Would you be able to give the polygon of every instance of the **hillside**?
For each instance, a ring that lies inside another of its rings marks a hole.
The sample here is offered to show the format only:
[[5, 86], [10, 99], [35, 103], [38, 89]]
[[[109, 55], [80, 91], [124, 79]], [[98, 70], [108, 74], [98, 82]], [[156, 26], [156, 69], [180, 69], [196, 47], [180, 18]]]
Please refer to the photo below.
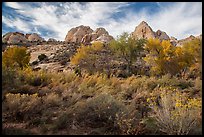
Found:
[[64, 41], [58, 41], [53, 38], [46, 40], [36, 33], [29, 34], [25, 34], [18, 32], [9, 32], [2, 37], [2, 129], [3, 134], [26, 135], [30, 135], [34, 134], [41, 135], [202, 135], [202, 59], [202, 35], [198, 36], [191, 36], [185, 39], [179, 40], [160, 30], [155, 31], [149, 26], [147, 22], [143, 21], [129, 34], [127, 33], [120, 34], [118, 38], [113, 38], [105, 28], [97, 28], [94, 30], [88, 26], [81, 25], [71, 29], [67, 33]]

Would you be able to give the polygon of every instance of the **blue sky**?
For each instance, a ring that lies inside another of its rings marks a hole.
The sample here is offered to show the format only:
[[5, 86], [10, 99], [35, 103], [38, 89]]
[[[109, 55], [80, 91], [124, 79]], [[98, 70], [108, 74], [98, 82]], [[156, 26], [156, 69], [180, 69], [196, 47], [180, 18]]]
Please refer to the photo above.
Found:
[[54, 38], [60, 40], [64, 40], [67, 33], [71, 28], [76, 27], [80, 25], [90, 26], [94, 30], [99, 27], [104, 27], [109, 33], [111, 35], [115, 37], [123, 32], [128, 32], [130, 33], [134, 31], [136, 26], [143, 20], [147, 22], [152, 28], [155, 32], [159, 29], [166, 32], [169, 36], [173, 36], [179, 39], [185, 38], [191, 35], [195, 35], [196, 36], [202, 34], [202, 2], [133, 2], [129, 3], [125, 2], [80, 2], [82, 3], [76, 2], [73, 3], [69, 2], [4, 2], [2, 5], [2, 34], [9, 32], [18, 31], [24, 33], [37, 33], [46, 39], [50, 38]]

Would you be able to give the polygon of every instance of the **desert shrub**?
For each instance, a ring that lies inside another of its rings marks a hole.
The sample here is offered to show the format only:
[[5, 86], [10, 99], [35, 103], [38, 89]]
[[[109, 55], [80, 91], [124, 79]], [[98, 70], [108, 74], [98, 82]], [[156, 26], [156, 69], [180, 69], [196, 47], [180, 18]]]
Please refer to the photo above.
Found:
[[62, 104], [62, 99], [58, 94], [54, 93], [51, 93], [47, 94], [48, 95], [42, 97], [44, 103], [47, 107], [60, 106], [61, 102]]
[[49, 75], [44, 71], [42, 70], [35, 72], [37, 71], [32, 71], [32, 69], [28, 67], [29, 68], [26, 68], [20, 71], [18, 71], [18, 76], [21, 80], [22, 81], [29, 84], [29, 85], [36, 86], [45, 86], [49, 84], [51, 82], [50, 79]]
[[30, 53], [27, 53], [26, 49], [27, 51], [26, 47], [21, 47], [13, 46], [15, 47], [11, 47], [7, 49], [7, 50], [3, 52], [2, 57], [2, 63], [5, 67], [10, 68], [19, 68], [23, 69], [21, 68], [28, 66], [30, 59]]
[[160, 79], [157, 80], [158, 85], [161, 87], [171, 86], [175, 87], [179, 87], [180, 89], [184, 89], [190, 87], [194, 86], [193, 85], [193, 84], [192, 80], [180, 79], [179, 79], [175, 77], [171, 77], [168, 73], [167, 75], [163, 75]]
[[[114, 99], [112, 96], [105, 93], [104, 94], [100, 94], [97, 96], [92, 98], [85, 103], [80, 104], [80, 107], [77, 109], [76, 114], [77, 121], [80, 123], [93, 128], [98, 128], [102, 127], [107, 128], [114, 128], [114, 121], [116, 116], [114, 115], [117, 113], [124, 111], [125, 107], [122, 103]], [[83, 117], [80, 116], [84, 115], [83, 116]]]
[[16, 70], [6, 68], [5, 65], [2, 64], [2, 88], [3, 90], [7, 88], [10, 88], [12, 84], [12, 87], [16, 87], [14, 86], [19, 83], [18, 82], [16, 79]]
[[59, 117], [55, 120], [54, 125], [52, 129], [55, 130], [59, 130], [68, 128], [72, 128], [70, 127], [74, 124], [75, 120], [73, 114], [73, 112], [71, 111], [69, 112], [64, 112], [58, 116]]
[[2, 134], [5, 135], [33, 135], [36, 134], [25, 129], [17, 128], [14, 127], [10, 128], [5, 127], [4, 129], [3, 127]]
[[34, 61], [30, 64], [34, 65], [37, 65], [38, 63], [37, 59], [36, 61]]
[[161, 131], [167, 134], [174, 135], [186, 135], [195, 130], [198, 126], [201, 120], [201, 98], [191, 98], [189, 97], [185, 94], [178, 91], [174, 89], [173, 91], [169, 90], [162, 90], [163, 92], [159, 94], [159, 97], [154, 95], [146, 100], [151, 104], [149, 104], [153, 112], [151, 116], [156, 120], [156, 124], [160, 131]]
[[41, 102], [41, 98], [37, 96], [39, 95], [37, 93], [35, 94], [30, 95], [26, 94], [22, 94], [18, 93], [19, 94], [13, 94], [9, 93], [7, 94], [6, 95], [6, 99], [3, 105], [3, 106], [7, 111], [5, 112], [6, 116], [10, 118], [10, 120], [18, 121], [29, 120], [33, 118], [33, 117], [40, 116], [41, 111], [41, 107], [38, 107], [42, 105]]
[[39, 61], [41, 61], [47, 58], [48, 57], [44, 54], [40, 54], [38, 57]]
[[55, 84], [63, 83], [61, 84], [69, 83], [73, 81], [77, 78], [77, 75], [73, 72], [69, 72], [71, 71], [67, 72], [61, 72], [63, 73], [54, 72], [51, 74], [49, 75], [51, 75], [51, 79], [52, 83], [57, 83]]
[[121, 114], [116, 113], [116, 118], [115, 122], [118, 127], [119, 127], [120, 133], [120, 134], [127, 135], [141, 135], [145, 134], [146, 130], [145, 132], [145, 125], [142, 123], [141, 122], [140, 116], [138, 116], [137, 111], [133, 110], [129, 109], [131, 110], [127, 110], [129, 111], [125, 113], [119, 113]]

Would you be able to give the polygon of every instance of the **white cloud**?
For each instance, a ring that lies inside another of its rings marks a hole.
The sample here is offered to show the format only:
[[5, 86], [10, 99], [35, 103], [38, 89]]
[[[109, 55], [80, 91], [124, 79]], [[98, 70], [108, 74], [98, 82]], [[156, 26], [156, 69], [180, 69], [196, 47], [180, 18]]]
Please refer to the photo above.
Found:
[[[4, 16], [2, 21], [8, 26], [13, 28], [15, 27], [19, 30], [24, 32], [29, 31], [33, 28], [37, 31], [41, 31], [35, 27], [38, 26], [47, 30], [51, 30], [53, 33], [52, 37], [63, 41], [67, 33], [71, 28], [81, 25], [85, 25], [89, 26], [94, 30], [98, 27], [104, 27], [109, 33], [115, 37], [125, 31], [130, 33], [134, 31], [135, 27], [144, 19], [152, 28], [155, 31], [159, 29], [166, 32], [168, 35], [176, 37], [180, 39], [186, 37], [190, 35], [198, 35], [202, 33], [202, 2], [196, 3], [181, 3], [177, 2], [166, 6], [165, 3], [156, 3], [160, 6], [158, 12], [149, 15], [148, 9], [144, 9], [140, 11], [134, 11], [128, 8], [131, 3], [110, 2], [106, 3], [101, 2], [91, 3], [76, 3], [78, 2], [70, 3], [51, 4], [49, 3], [38, 3], [39, 7], [33, 6], [29, 3], [25, 3], [7, 2], [6, 5], [7, 6], [18, 10], [15, 11], [19, 14], [32, 19], [29, 23], [25, 22], [19, 18], [12, 20], [9, 19]], [[122, 12], [126, 15], [116, 19], [112, 18], [112, 15], [117, 13]]]
[[26, 33], [31, 31], [30, 27], [25, 22], [18, 18], [14, 19], [10, 19], [4, 16], [2, 16], [2, 22], [8, 26], [8, 27], [18, 29], [16, 30], [21, 31], [25, 33]]

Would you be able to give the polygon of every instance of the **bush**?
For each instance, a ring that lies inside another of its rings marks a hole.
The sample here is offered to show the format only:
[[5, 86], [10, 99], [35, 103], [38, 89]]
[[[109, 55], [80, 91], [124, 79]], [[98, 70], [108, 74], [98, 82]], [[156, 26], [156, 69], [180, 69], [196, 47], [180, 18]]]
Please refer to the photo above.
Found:
[[37, 71], [32, 71], [32, 69], [30, 68], [26, 68], [26, 69], [19, 71], [18, 70], [18, 75], [20, 76], [18, 76], [23, 82], [33, 86], [45, 86], [49, 84], [51, 82], [50, 77], [47, 73], [42, 70], [35, 72]]
[[153, 118], [156, 120], [156, 124], [160, 131], [170, 135], [187, 135], [198, 127], [201, 120], [201, 98], [190, 98], [183, 93], [178, 92], [180, 91], [175, 90], [171, 91], [167, 90], [164, 89], [162, 93], [159, 94], [159, 98], [158, 96], [151, 96], [153, 97], [147, 99], [151, 108], [153, 113], [152, 114]]
[[42, 54], [38, 56], [39, 61], [41, 61], [47, 58], [48, 57], [44, 54]]
[[[3, 105], [3, 108], [8, 111], [6, 111], [7, 117], [11, 118], [8, 120], [19, 121], [29, 120], [37, 116], [40, 116], [41, 110], [41, 98], [37, 96], [39, 95], [37, 93], [35, 94], [30, 95], [26, 94], [22, 94], [18, 93], [19, 94], [13, 94], [10, 93], [6, 94], [6, 99]], [[34, 110], [36, 111], [33, 111]]]
[[80, 106], [77, 110], [76, 113], [77, 121], [90, 127], [94, 128], [98, 128], [102, 127], [107, 128], [114, 128], [114, 121], [116, 117], [115, 115], [116, 113], [120, 113], [125, 110], [125, 106], [120, 102], [116, 100], [110, 95], [103, 93], [105, 94], [100, 94], [97, 96], [92, 98], [85, 103], [80, 104]]

